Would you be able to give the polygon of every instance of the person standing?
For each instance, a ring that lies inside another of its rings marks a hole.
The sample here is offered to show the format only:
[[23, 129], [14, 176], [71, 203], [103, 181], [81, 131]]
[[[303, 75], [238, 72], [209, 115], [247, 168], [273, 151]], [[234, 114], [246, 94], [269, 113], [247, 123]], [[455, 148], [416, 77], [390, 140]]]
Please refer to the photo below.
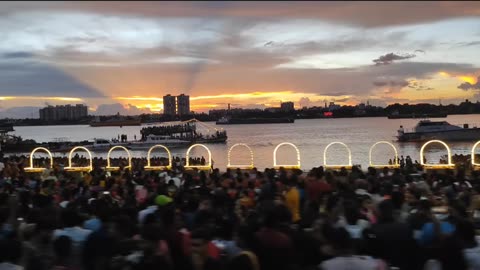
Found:
[[287, 183], [287, 189], [285, 193], [285, 203], [287, 207], [290, 211], [292, 215], [292, 220], [295, 224], [296, 223], [300, 221], [300, 194], [298, 189], [296, 186], [296, 181], [293, 179], [289, 179]]

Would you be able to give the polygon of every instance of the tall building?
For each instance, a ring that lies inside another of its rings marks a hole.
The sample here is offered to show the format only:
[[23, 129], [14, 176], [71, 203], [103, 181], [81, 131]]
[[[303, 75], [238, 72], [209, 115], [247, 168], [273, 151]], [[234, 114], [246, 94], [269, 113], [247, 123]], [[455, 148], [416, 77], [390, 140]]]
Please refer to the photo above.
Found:
[[172, 96], [169, 94], [163, 97], [164, 115], [169, 115], [173, 116], [176, 115], [176, 101], [175, 96]]
[[46, 121], [74, 120], [78, 120], [88, 116], [88, 106], [81, 104], [77, 104], [73, 106], [69, 104], [67, 105], [58, 105], [54, 107], [50, 105], [39, 110], [40, 119]]
[[190, 103], [189, 96], [187, 95], [182, 94], [178, 96], [177, 97], [177, 111], [178, 115], [182, 116], [183, 115], [189, 115], [190, 113]]
[[285, 112], [289, 112], [294, 111], [294, 103], [292, 102], [282, 102], [280, 107], [281, 111]]

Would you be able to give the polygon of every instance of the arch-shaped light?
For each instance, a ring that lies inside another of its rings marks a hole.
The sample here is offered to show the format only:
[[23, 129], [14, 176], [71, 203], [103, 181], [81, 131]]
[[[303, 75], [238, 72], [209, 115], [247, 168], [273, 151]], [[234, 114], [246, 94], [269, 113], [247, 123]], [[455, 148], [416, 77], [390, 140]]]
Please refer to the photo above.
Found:
[[[191, 146], [190, 146], [187, 151], [186, 154], [186, 164], [185, 168], [188, 169], [196, 169], [194, 168], [201, 170], [211, 170], [212, 164], [211, 165], [212, 160], [212, 156], [211, 152], [209, 148], [203, 144], [195, 144]], [[190, 165], [189, 159], [190, 157], [190, 151], [196, 147], [203, 147], [208, 153], [208, 165]]]
[[33, 149], [30, 154], [30, 166], [25, 168], [25, 171], [34, 173], [37, 172], [42, 172], [46, 170], [46, 168], [37, 168], [33, 166], [33, 156], [37, 151], [41, 150], [45, 152], [49, 155], [50, 161], [49, 169], [53, 168], [53, 157], [51, 153], [47, 148], [42, 147], [38, 147], [34, 149]]
[[[351, 169], [352, 167], [352, 157], [350, 148], [344, 143], [342, 142], [333, 142], [329, 144], [328, 144], [325, 149], [323, 154], [324, 160], [324, 167], [327, 168], [338, 169], [344, 167], [347, 169]], [[329, 148], [335, 144], [339, 144], [344, 146], [347, 149], [348, 153], [348, 164], [342, 165], [328, 165], [327, 162], [327, 152]]]
[[[170, 170], [172, 167], [172, 158], [170, 150], [165, 146], [163, 145], [158, 144], [153, 146], [149, 149], [149, 150], [147, 154], [147, 166], [144, 167], [145, 170], [154, 170], [152, 171], [159, 170]], [[151, 166], [151, 152], [156, 148], [161, 148], [165, 150], [167, 152], [168, 156], [168, 165], [166, 166]]]
[[[93, 164], [92, 155], [90, 151], [85, 147], [81, 146], [76, 146], [78, 147], [75, 147], [70, 151], [68, 159], [68, 167], [65, 167], [64, 170], [67, 171], [84, 171], [89, 172], [93, 170]], [[89, 166], [81, 167], [73, 167], [72, 164], [72, 160], [73, 153], [77, 150], [83, 150], [88, 153], [89, 159]]]
[[[398, 152], [395, 146], [391, 143], [387, 141], [379, 141], [372, 145], [369, 151], [369, 165], [370, 167], [379, 168], [385, 168], [383, 167], [392, 168], [399, 168], [400, 166], [398, 156]], [[380, 144], [385, 144], [390, 145], [393, 149], [395, 153], [394, 163], [392, 164], [380, 165], [382, 164], [373, 164], [372, 159], [372, 153], [374, 148]]]
[[[251, 169], [254, 167], [254, 163], [253, 159], [254, 155], [252, 150], [247, 144], [241, 143], [237, 143], [230, 147], [230, 148], [228, 152], [228, 158], [227, 156], [228, 161], [227, 168], [234, 168], [247, 169]], [[248, 149], [250, 153], [250, 164], [248, 165], [232, 165], [231, 162], [231, 153], [234, 148], [238, 147], [240, 146], [244, 147]]]
[[117, 145], [118, 146], [114, 146], [108, 151], [107, 158], [107, 167], [104, 169], [112, 171], [116, 171], [120, 170], [120, 167], [112, 167], [111, 165], [110, 156], [113, 150], [118, 149], [122, 149], [127, 153], [128, 157], [128, 166], [125, 167], [125, 169], [127, 168], [131, 168], [132, 166], [132, 160], [130, 152], [127, 148], [123, 146]]
[[480, 141], [477, 141], [472, 148], [471, 153], [471, 160], [472, 168], [475, 169], [480, 168], [480, 163], [476, 163], [475, 160], [475, 151], [477, 147], [480, 143]]
[[[273, 165], [275, 169], [278, 169], [282, 167], [286, 169], [300, 169], [301, 165], [300, 154], [300, 152], [297, 146], [292, 143], [288, 142], [282, 142], [275, 147], [273, 154]], [[283, 145], [288, 145], [294, 148], [296, 152], [297, 156], [297, 164], [289, 165], [281, 165], [277, 164], [277, 151], [281, 146], [285, 146]]]
[[[438, 140], [431, 140], [427, 142], [421, 147], [420, 154], [420, 163], [424, 168], [429, 169], [451, 169], [455, 167], [456, 166], [452, 163], [451, 156], [451, 151], [449, 147], [445, 142]], [[447, 149], [448, 157], [448, 164], [425, 164], [424, 161], [424, 150], [430, 143], [437, 143], [441, 144]]]

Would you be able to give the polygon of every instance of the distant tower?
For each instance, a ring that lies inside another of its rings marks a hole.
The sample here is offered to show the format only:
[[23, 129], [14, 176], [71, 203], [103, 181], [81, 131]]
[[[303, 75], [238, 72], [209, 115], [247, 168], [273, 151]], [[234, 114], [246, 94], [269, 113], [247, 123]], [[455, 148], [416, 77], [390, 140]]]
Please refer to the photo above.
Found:
[[169, 94], [163, 97], [164, 115], [169, 115], [174, 116], [176, 113], [176, 105], [175, 96], [172, 96]]
[[228, 105], [228, 111], [230, 111], [231, 107], [229, 102]]
[[177, 114], [181, 116], [190, 114], [190, 100], [188, 95], [180, 94], [182, 95], [177, 96]]
[[370, 106], [369, 101], [368, 99], [367, 101], [367, 105], [366, 103], [367, 107]]

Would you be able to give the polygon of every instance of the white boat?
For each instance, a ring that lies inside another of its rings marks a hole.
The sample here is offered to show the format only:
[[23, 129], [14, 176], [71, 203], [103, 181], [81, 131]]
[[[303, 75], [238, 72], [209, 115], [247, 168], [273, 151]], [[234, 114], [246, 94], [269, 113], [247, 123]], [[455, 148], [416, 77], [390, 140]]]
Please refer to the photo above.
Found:
[[192, 144], [191, 141], [166, 135], [155, 135], [151, 134], [145, 137], [147, 138], [143, 141], [135, 141], [126, 143], [127, 146], [134, 150], [137, 149], [147, 149], [153, 146], [158, 144], [163, 145], [169, 147], [175, 147], [188, 146]]
[[124, 146], [128, 145], [126, 143], [114, 142], [110, 140], [101, 138], [95, 138], [93, 141], [93, 143], [86, 145], [82, 145], [85, 147], [90, 148], [93, 150], [109, 150], [110, 148], [119, 145]]
[[475, 141], [480, 140], [480, 128], [474, 127], [470, 128], [468, 124], [464, 124], [463, 127], [458, 126], [450, 124], [446, 121], [439, 121], [421, 120], [415, 127], [412, 132], [406, 132], [402, 125], [397, 132], [398, 133], [397, 137], [398, 141], [403, 142], [410, 142], [415, 141], [419, 142], [431, 140], [435, 139], [439, 140], [450, 141]]

